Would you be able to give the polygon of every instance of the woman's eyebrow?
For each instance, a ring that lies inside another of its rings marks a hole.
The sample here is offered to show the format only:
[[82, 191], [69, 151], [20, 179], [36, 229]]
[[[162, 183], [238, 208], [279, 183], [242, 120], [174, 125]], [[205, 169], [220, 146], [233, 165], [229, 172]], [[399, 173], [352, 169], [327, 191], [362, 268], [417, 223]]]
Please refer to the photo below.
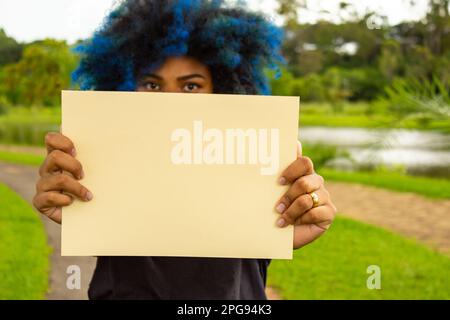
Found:
[[206, 77], [200, 74], [192, 74], [183, 76], [177, 78], [178, 81], [183, 81], [188, 80], [194, 78], [199, 78], [206, 79]]

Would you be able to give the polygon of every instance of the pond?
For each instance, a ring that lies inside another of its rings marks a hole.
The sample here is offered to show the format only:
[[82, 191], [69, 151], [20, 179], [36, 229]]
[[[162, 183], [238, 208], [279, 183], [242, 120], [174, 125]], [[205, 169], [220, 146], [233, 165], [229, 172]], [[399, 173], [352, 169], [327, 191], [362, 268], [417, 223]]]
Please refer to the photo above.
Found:
[[[363, 166], [371, 166], [383, 164], [387, 166], [403, 165], [408, 173], [450, 178], [450, 135], [437, 132], [399, 129], [377, 129], [355, 128], [309, 127], [301, 127], [299, 131], [299, 138], [303, 143], [330, 145], [345, 149], [349, 152], [356, 165]], [[342, 159], [334, 161], [334, 166], [350, 166], [349, 162]]]

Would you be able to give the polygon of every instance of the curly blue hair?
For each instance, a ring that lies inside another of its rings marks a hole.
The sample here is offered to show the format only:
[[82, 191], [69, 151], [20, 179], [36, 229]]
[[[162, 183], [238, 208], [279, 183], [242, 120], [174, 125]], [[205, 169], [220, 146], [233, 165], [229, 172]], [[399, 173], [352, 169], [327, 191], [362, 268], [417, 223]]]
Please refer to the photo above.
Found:
[[230, 7], [223, 0], [126, 0], [110, 12], [103, 24], [89, 40], [77, 46], [75, 50], [81, 57], [79, 66], [72, 75], [73, 80], [83, 90], [122, 91], [135, 91], [139, 78], [159, 67], [168, 57], [185, 55], [195, 58], [209, 67], [211, 71], [215, 93], [234, 94], [270, 94], [269, 79], [265, 70], [270, 69], [275, 70], [277, 78], [280, 73], [279, 65], [286, 63], [281, 53], [283, 30], [272, 23], [261, 14], [245, 10], [242, 6]]

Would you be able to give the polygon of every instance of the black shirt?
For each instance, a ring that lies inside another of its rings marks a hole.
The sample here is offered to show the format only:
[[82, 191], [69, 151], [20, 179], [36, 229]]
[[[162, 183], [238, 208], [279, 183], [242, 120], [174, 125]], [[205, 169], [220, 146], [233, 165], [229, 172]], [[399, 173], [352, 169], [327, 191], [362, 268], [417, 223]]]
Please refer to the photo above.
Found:
[[267, 270], [270, 260], [262, 259], [201, 258], [169, 257], [98, 257], [97, 264], [88, 293], [90, 299], [187, 299], [191, 300], [200, 299], [242, 299], [246, 300], [251, 299], [263, 300], [267, 299], [265, 293], [266, 278]]

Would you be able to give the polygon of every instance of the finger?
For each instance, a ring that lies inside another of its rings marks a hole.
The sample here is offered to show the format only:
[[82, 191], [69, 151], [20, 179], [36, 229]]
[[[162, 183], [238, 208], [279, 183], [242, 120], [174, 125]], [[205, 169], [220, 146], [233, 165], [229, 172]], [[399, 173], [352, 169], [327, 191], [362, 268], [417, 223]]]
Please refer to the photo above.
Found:
[[302, 176], [314, 173], [313, 162], [309, 157], [300, 157], [291, 164], [284, 170], [278, 182], [283, 185], [289, 184], [296, 180]]
[[309, 210], [298, 218], [295, 224], [314, 224], [325, 229], [326, 230], [330, 226], [332, 221], [334, 220], [335, 214], [334, 208], [329, 205], [322, 205]]
[[73, 198], [69, 196], [56, 191], [46, 192], [40, 193], [35, 196], [33, 200], [33, 204], [38, 211], [47, 216], [51, 219], [57, 222], [60, 221], [60, 211], [59, 214], [57, 208], [70, 205], [73, 201]]
[[67, 137], [58, 132], [50, 132], [46, 134], [45, 139], [45, 146], [46, 144], [48, 154], [52, 152], [54, 150], [60, 150], [66, 153], [71, 154], [74, 158], [76, 155], [76, 151], [73, 142]]
[[324, 229], [319, 227], [314, 224], [307, 224], [305, 225], [296, 225], [294, 229], [294, 249], [297, 249], [302, 247], [309, 243], [310, 243], [320, 237], [325, 231]]
[[[280, 217], [277, 222], [278, 227], [284, 227], [290, 224], [294, 224], [297, 219], [302, 215], [309, 210], [313, 208], [314, 204], [311, 195], [307, 194], [303, 194], [295, 199], [289, 207], [285, 211]], [[328, 192], [322, 188], [314, 192], [319, 196], [319, 201], [318, 206], [324, 205], [328, 200]]]
[[50, 208], [69, 205], [73, 202], [73, 198], [68, 195], [61, 193], [57, 191], [51, 191], [49, 192], [45, 192], [37, 194], [33, 200], [33, 203], [36, 208], [40, 211], [47, 208]]
[[303, 157], [302, 156], [302, 145], [300, 141], [298, 139], [297, 142], [297, 158]]
[[90, 191], [71, 176], [66, 174], [58, 174], [54, 175], [48, 175], [40, 179], [37, 184], [37, 193], [55, 191], [63, 191], [64, 193], [68, 193], [84, 201], [88, 201], [92, 200], [93, 196]]
[[313, 175], [308, 175], [301, 177], [294, 182], [283, 196], [279, 201], [276, 206], [277, 212], [282, 213], [290, 206], [293, 201], [301, 195], [315, 191], [319, 189], [323, 185], [324, 181], [323, 177], [317, 174], [311, 174]]
[[61, 224], [62, 220], [62, 208], [60, 207], [52, 207], [54, 208], [49, 208], [42, 211], [44, 212], [40, 212], [55, 222], [59, 224]]
[[78, 179], [82, 179], [84, 174], [82, 170], [82, 166], [80, 162], [72, 156], [60, 150], [54, 150], [49, 153], [46, 159], [41, 167], [39, 171], [40, 175], [43, 176], [47, 174], [52, 174], [56, 172], [60, 172], [61, 170], [66, 171], [70, 173]]

